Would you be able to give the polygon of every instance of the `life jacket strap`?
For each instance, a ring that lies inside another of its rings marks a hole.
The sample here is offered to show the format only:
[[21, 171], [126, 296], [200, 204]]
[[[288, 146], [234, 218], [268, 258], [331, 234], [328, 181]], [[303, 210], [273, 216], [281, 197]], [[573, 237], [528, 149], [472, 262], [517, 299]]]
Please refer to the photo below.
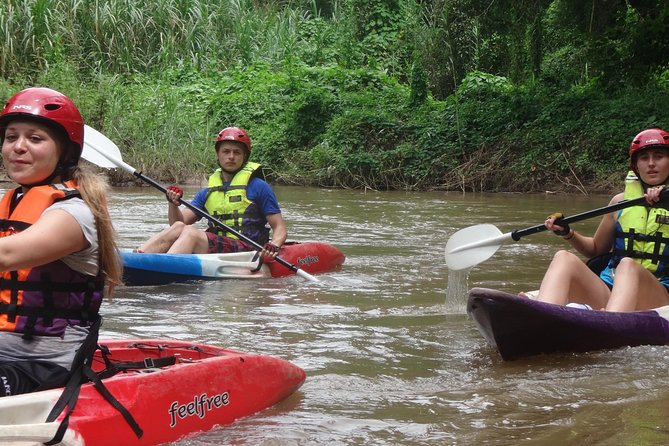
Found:
[[91, 366], [96, 349], [100, 348], [97, 343], [102, 318], [98, 317], [94, 324], [90, 327], [89, 333], [82, 345], [78, 350], [73, 361], [70, 378], [61, 395], [49, 414], [46, 421], [54, 422], [67, 406], [65, 415], [52, 439], [44, 445], [55, 445], [61, 442], [67, 430], [70, 416], [76, 405], [80, 392], [81, 385], [90, 380], [98, 391], [113, 407], [119, 411], [138, 438], [142, 437], [143, 431], [131, 414], [109, 391], [103, 383], [100, 377], [93, 371]]
[[[625, 240], [625, 249], [613, 249], [612, 252], [615, 260], [613, 266], [616, 267], [622, 257], [629, 257], [637, 259], [649, 260], [654, 264], [661, 262], [669, 263], [669, 256], [661, 254], [660, 250], [663, 245], [669, 244], [669, 238], [664, 236], [662, 232], [658, 232], [652, 235], [642, 234], [636, 233], [634, 227], [627, 231], [617, 231], [616, 236]], [[654, 243], [653, 253], [642, 252], [634, 249], [634, 241], [646, 242], [650, 242]]]
[[[36, 307], [15, 306], [11, 304], [0, 303], [0, 314], [7, 314], [9, 319], [10, 312], [14, 316], [14, 320], [16, 316], [25, 316], [29, 318], [36, 317], [34, 318], [40, 317], [45, 318], [44, 308]], [[83, 325], [95, 319], [95, 315], [91, 318], [90, 316], [84, 317], [84, 313], [89, 314], [89, 312], [84, 312], [84, 310], [62, 309], [52, 309], [48, 316], [52, 319], [57, 318], [72, 320], [77, 320], [81, 321]]]
[[31, 224], [24, 222], [8, 219], [0, 219], [0, 232], [8, 232], [6, 231], [14, 232], [20, 232], [26, 229], [31, 226]]
[[[24, 291], [39, 291], [44, 293], [49, 292], [88, 292], [91, 286], [90, 281], [77, 283], [63, 282], [50, 282], [46, 283], [36, 282], [18, 281], [18, 273], [15, 277], [13, 274], [11, 279], [0, 278], [0, 289], [5, 290], [12, 290], [13, 292]], [[104, 288], [104, 283], [101, 281], [92, 280], [94, 288], [92, 289], [99, 291]]]

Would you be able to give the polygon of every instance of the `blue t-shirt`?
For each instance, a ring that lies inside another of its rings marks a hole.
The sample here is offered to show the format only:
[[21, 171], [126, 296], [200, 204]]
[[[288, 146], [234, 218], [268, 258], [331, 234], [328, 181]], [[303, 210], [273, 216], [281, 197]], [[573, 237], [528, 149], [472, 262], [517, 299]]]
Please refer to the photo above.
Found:
[[[257, 177], [253, 177], [249, 182], [246, 193], [249, 200], [257, 204], [261, 213], [265, 216], [281, 213], [278, 201], [272, 189], [267, 182]], [[192, 205], [204, 210], [207, 196], [207, 188], [205, 187], [197, 193], [192, 201]], [[223, 186], [228, 186], [230, 182], [225, 182]]]

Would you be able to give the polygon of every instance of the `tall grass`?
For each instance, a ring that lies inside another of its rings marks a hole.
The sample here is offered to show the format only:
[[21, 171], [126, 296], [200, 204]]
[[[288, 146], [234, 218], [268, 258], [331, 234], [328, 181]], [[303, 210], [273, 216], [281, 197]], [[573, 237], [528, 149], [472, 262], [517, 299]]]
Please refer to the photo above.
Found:
[[98, 72], [131, 73], [157, 71], [166, 67], [185, 66], [219, 69], [232, 64], [248, 64], [257, 59], [277, 64], [298, 49], [299, 26], [319, 12], [312, 1], [275, 1], [263, 2], [261, 7], [251, 0], [4, 0], [0, 12], [0, 68], [5, 79], [12, 79], [42, 71], [58, 61], [75, 62], [85, 73]]

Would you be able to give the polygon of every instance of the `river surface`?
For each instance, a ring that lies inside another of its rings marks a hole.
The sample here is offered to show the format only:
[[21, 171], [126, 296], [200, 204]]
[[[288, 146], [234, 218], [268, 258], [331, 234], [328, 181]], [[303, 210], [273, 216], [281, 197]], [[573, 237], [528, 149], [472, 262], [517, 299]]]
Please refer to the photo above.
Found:
[[[300, 390], [276, 406], [222, 428], [174, 443], [180, 446], [229, 445], [554, 445], [558, 444], [621, 445], [669, 445], [669, 347], [640, 347], [583, 354], [556, 354], [505, 362], [484, 340], [465, 311], [467, 289], [479, 286], [514, 292], [536, 289], [554, 251], [567, 244], [546, 231], [504, 244], [495, 255], [466, 274], [450, 274], [444, 263], [444, 246], [454, 231], [480, 223], [492, 223], [505, 232], [540, 224], [548, 213], [559, 210], [568, 215], [607, 205], [610, 197], [604, 196], [384, 192], [275, 187], [289, 230], [289, 241], [325, 241], [339, 247], [347, 256], [343, 269], [318, 276], [321, 283], [311, 283], [297, 276], [259, 281], [234, 280], [149, 287], [122, 287], [104, 307], [105, 320], [101, 336], [119, 338], [173, 338], [221, 345], [246, 352], [278, 356], [304, 368], [308, 376]], [[116, 188], [109, 201], [122, 248], [133, 248], [166, 225], [166, 198], [152, 188]], [[595, 231], [597, 219], [572, 225], [581, 232]], [[188, 189], [186, 198], [191, 198], [196, 189]]]

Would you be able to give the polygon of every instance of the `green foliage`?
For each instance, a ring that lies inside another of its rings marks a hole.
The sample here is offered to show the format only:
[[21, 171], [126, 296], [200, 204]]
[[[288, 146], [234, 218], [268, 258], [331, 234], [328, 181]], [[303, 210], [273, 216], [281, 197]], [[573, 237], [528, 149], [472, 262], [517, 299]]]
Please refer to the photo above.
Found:
[[73, 97], [89, 123], [114, 139], [132, 164], [170, 181], [198, 181], [214, 168], [213, 137], [220, 128], [234, 124], [249, 129], [253, 142], [253, 159], [266, 165], [270, 179], [291, 183], [346, 187], [415, 189], [512, 190], [583, 187], [582, 183], [601, 184], [619, 175], [629, 138], [646, 126], [667, 126], [669, 114], [665, 106], [669, 92], [669, 35], [667, 2], [629, 2], [622, 0], [520, 0], [516, 2], [491, 2], [487, 0], [263, 0], [6, 0], [0, 8], [0, 100], [28, 85], [47, 85]]
[[657, 74], [653, 76], [654, 83], [656, 84], [659, 89], [666, 93], [669, 93], [669, 69], [658, 70], [660, 71]]
[[398, 13], [400, 9], [400, 0], [347, 0], [347, 5], [349, 16], [352, 22], [354, 36], [360, 44], [360, 48], [370, 61], [382, 64], [389, 56], [389, 49], [398, 39], [401, 23], [401, 17]]
[[422, 60], [419, 56], [415, 56], [411, 71], [410, 95], [409, 102], [409, 107], [417, 107], [424, 103], [427, 98], [428, 94], [427, 76], [423, 66]]
[[478, 71], [474, 71], [467, 74], [461, 83], [457, 91], [457, 96], [461, 99], [474, 99], [478, 97], [494, 96], [512, 91], [513, 86], [506, 78]]
[[300, 90], [299, 94], [295, 96], [287, 115], [285, 132], [294, 145], [300, 147], [310, 147], [316, 144], [321, 138], [333, 116], [339, 112], [335, 95], [329, 90], [313, 84], [306, 84]]

